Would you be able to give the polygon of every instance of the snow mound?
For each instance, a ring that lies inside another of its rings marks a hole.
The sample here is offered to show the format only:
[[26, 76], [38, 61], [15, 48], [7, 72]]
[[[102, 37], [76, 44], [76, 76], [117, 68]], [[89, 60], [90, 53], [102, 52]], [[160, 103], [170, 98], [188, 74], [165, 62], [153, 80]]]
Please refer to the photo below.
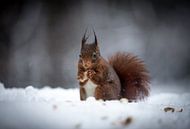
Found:
[[0, 82], [0, 101], [6, 101], [27, 102], [50, 102], [70, 100], [75, 101], [79, 101], [79, 93], [78, 89], [68, 89], [68, 90], [60, 88], [56, 88], [52, 89], [53, 88], [46, 87], [42, 89], [38, 89], [34, 88], [31, 86], [26, 87], [25, 89], [21, 88], [17, 88], [5, 89], [2, 84], [2, 87]]
[[0, 128], [5, 129], [9, 128], [16, 129], [39, 129], [65, 129], [63, 128], [72, 129], [96, 129], [100, 128], [105, 129], [127, 128], [132, 129], [136, 129], [140, 128], [145, 129], [163, 129], [161, 128], [170, 129], [189, 129], [190, 125], [190, 93], [176, 94], [178, 93], [161, 93], [150, 96], [149, 99], [142, 102], [134, 103], [128, 103], [126, 99], [110, 101], [97, 101], [94, 97], [90, 97], [85, 101], [80, 101], [79, 97], [79, 93], [78, 89], [71, 89], [53, 88], [46, 87], [42, 89], [37, 89], [29, 86], [24, 89], [18, 88], [6, 89], [0, 82]]

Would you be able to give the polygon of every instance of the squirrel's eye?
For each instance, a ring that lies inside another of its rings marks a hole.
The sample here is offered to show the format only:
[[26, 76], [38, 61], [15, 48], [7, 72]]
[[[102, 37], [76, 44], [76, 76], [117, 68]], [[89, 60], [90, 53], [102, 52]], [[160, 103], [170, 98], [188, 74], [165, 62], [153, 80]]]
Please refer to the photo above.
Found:
[[97, 57], [96, 53], [94, 52], [92, 55], [92, 59], [94, 59], [94, 61]]
[[82, 56], [83, 55], [79, 55], [80, 59]]

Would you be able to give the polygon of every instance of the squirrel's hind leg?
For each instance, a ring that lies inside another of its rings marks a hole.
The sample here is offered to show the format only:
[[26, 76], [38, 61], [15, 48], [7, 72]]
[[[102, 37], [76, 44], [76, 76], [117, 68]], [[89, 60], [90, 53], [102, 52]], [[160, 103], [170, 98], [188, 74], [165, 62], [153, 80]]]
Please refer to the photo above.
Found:
[[114, 88], [115, 87], [113, 87], [109, 85], [105, 85], [101, 86], [100, 85], [96, 87], [95, 92], [95, 97], [97, 100], [101, 99], [105, 101], [106, 100], [116, 100], [120, 98], [119, 91], [117, 95], [117, 91], [116, 93]]
[[105, 94], [106, 96], [104, 88], [102, 87], [104, 86], [97, 86], [95, 90], [95, 96], [93, 96], [97, 99], [95, 100], [101, 100], [99, 99], [105, 100], [106, 99]]

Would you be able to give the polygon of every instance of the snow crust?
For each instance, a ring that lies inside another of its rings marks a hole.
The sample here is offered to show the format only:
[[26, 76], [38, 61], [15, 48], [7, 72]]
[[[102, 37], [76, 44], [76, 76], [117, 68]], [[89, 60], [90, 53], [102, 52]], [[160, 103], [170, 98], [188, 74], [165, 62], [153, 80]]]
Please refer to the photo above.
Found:
[[[137, 129], [139, 128], [144, 129], [163, 129], [189, 129], [190, 125], [190, 93], [159, 93], [152, 95], [146, 100], [142, 102], [134, 103], [128, 103], [126, 99], [110, 101], [98, 101], [91, 97], [88, 98], [87, 101], [79, 101], [79, 89], [74, 89], [52, 88], [46, 87], [42, 89], [37, 89], [32, 86], [29, 86], [25, 88], [18, 88], [6, 89], [1, 82], [0, 84], [0, 128], [3, 129], [71, 129], [124, 129], [122, 128]], [[170, 111], [165, 112], [164, 108], [174, 108], [174, 112]]]

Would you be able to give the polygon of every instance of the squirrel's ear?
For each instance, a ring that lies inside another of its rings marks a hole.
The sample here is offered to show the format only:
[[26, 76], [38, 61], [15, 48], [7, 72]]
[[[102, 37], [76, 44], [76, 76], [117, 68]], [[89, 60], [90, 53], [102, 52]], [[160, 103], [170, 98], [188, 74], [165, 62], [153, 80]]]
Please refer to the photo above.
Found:
[[97, 38], [94, 30], [93, 29], [95, 40], [94, 42], [96, 46], [98, 45]]
[[82, 39], [81, 46], [83, 47], [86, 42], [86, 40], [87, 40], [89, 36], [87, 38], [86, 35], [87, 30], [86, 28], [84, 35]]

